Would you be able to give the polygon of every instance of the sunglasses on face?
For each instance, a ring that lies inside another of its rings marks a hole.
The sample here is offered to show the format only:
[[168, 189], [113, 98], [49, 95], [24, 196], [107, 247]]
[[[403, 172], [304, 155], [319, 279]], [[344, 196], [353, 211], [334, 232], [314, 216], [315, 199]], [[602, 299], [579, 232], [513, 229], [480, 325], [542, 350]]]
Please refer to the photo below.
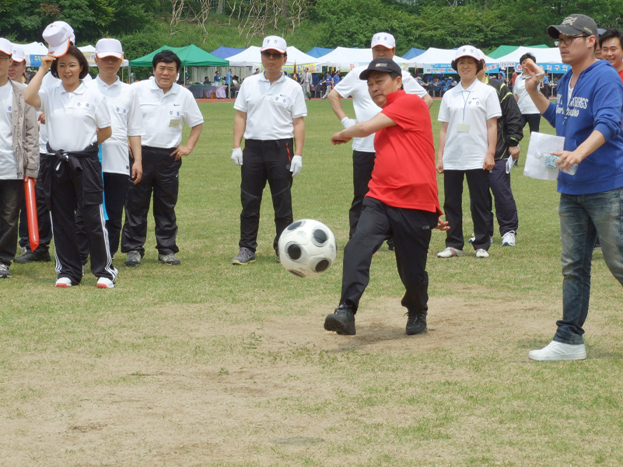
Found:
[[286, 55], [278, 52], [273, 52], [265, 51], [260, 53], [265, 57], [268, 58], [279, 59]]

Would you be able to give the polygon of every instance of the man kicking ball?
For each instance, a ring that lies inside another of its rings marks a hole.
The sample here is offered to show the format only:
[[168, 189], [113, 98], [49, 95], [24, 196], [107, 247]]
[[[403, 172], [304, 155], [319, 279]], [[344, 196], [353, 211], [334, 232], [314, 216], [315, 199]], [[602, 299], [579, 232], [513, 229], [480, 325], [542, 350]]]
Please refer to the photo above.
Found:
[[358, 123], [332, 136], [332, 144], [345, 144], [354, 137], [363, 137], [375, 133], [376, 158], [368, 193], [364, 199], [362, 213], [356, 230], [344, 251], [342, 293], [338, 308], [325, 319], [324, 329], [346, 335], [356, 334], [355, 317], [360, 299], [369, 281], [369, 271], [372, 257], [387, 237], [393, 236], [398, 271], [406, 291], [401, 303], [408, 311], [406, 334], [412, 335], [426, 332], [428, 275], [425, 268], [432, 229], [448, 230], [447, 222], [441, 222], [435, 166], [435, 153], [430, 115], [427, 104], [419, 97], [407, 94], [402, 89], [402, 73], [398, 65], [390, 58], [378, 58], [371, 62], [359, 78], [367, 81], [371, 99], [383, 110], [368, 121]]

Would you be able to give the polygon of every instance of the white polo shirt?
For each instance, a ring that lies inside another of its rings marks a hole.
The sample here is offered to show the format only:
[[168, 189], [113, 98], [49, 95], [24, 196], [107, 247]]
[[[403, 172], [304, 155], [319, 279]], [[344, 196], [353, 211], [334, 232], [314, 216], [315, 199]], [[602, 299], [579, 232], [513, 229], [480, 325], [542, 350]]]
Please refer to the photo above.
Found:
[[487, 120], [496, 117], [500, 117], [502, 114], [496, 90], [491, 86], [484, 84], [477, 79], [466, 89], [460, 84], [445, 93], [443, 97], [439, 112], [438, 121], [448, 122], [443, 157], [444, 170], [465, 170], [482, 169], [488, 149], [488, 141]]
[[13, 87], [9, 79], [6, 84], [0, 87], [0, 180], [14, 180], [18, 179], [17, 174], [17, 163], [13, 148], [12, 124]]
[[81, 151], [97, 141], [96, 129], [111, 127], [111, 119], [107, 104], [103, 95], [95, 88], [87, 87], [82, 79], [79, 86], [74, 92], [67, 92], [62, 84], [45, 89], [40, 89], [39, 94], [41, 101], [40, 111], [45, 112], [50, 147], [54, 150], [62, 149], [66, 151]]
[[[357, 121], [362, 122], [369, 120], [379, 113], [382, 109], [376, 105], [369, 95], [367, 81], [360, 79], [360, 73], [367, 69], [367, 65], [355, 68], [344, 77], [337, 85], [334, 89], [344, 98], [353, 97], [353, 105]], [[402, 72], [403, 85], [405, 92], [409, 94], [415, 94], [422, 98], [427, 94], [426, 90], [406, 71]], [[353, 138], [353, 150], [364, 152], [375, 152], [374, 143], [375, 133], [364, 138]]]
[[[526, 115], [533, 114], [540, 114], [538, 109], [532, 100], [525, 87], [526, 77], [522, 74], [517, 76], [513, 89], [513, 94], [518, 97], [517, 103], [522, 114]], [[539, 91], [541, 89], [541, 85], [539, 82], [538, 89]]]
[[102, 144], [102, 166], [104, 172], [128, 175], [130, 171], [130, 164], [127, 137], [132, 136], [140, 136], [144, 135], [142, 114], [137, 96], [134, 88], [118, 79], [111, 85], [106, 84], [99, 76], [87, 84], [87, 87], [92, 87], [104, 96], [108, 105], [112, 123], [112, 136]]
[[[48, 133], [46, 124], [41, 123], [39, 129], [39, 153], [47, 153], [46, 145], [48, 141]], [[61, 84], [61, 80], [58, 78], [56, 78], [49, 72], [44, 76], [40, 89], [47, 89]], [[88, 73], [82, 81], [86, 83], [92, 81], [91, 77]], [[38, 117], [40, 113], [39, 111]]]
[[142, 138], [142, 145], [152, 147], [166, 149], [179, 146], [182, 140], [182, 133], [184, 122], [191, 128], [204, 122], [203, 116], [191, 92], [187, 89], [175, 83], [166, 94], [158, 86], [155, 80], [152, 76], [150, 79], [138, 82], [132, 85], [136, 93], [140, 106], [143, 120], [144, 134]]
[[242, 84], [234, 105], [234, 109], [247, 113], [246, 125], [244, 139], [265, 140], [277, 140], [293, 138], [293, 119], [308, 116], [302, 86], [284, 74], [275, 82], [271, 85], [263, 73], [246, 77]]

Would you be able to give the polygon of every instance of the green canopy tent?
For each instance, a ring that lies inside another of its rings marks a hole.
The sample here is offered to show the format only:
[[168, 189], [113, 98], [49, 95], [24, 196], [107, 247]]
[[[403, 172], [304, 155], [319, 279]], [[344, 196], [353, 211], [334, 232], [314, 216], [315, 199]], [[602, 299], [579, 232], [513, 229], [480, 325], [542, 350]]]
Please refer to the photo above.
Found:
[[[519, 48], [519, 46], [502, 45], [490, 53], [486, 55], [490, 57], [496, 59], [509, 54]], [[550, 47], [544, 44], [539, 45], [531, 46], [528, 47], [541, 48], [548, 48]]]
[[[225, 67], [229, 66], [229, 62], [213, 55], [201, 49], [193, 44], [183, 47], [172, 47], [165, 45], [149, 54], [131, 61], [129, 63], [131, 67], [151, 67], [154, 56], [163, 50], [171, 50], [180, 58], [183, 67], [202, 67], [213, 66], [217, 67], [221, 66]], [[185, 79], [186, 73], [183, 74]]]

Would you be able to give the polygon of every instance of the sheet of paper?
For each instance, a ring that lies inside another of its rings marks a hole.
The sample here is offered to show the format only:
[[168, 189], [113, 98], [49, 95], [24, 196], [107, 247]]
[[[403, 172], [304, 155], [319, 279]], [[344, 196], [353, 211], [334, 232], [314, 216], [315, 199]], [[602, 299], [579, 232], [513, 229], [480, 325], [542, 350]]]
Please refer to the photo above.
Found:
[[558, 152], [564, 150], [564, 137], [555, 136], [536, 132], [532, 132], [525, 165], [524, 175], [532, 178], [544, 180], [557, 180], [559, 169], [547, 168], [542, 160], [536, 158], [536, 153], [545, 153]]

